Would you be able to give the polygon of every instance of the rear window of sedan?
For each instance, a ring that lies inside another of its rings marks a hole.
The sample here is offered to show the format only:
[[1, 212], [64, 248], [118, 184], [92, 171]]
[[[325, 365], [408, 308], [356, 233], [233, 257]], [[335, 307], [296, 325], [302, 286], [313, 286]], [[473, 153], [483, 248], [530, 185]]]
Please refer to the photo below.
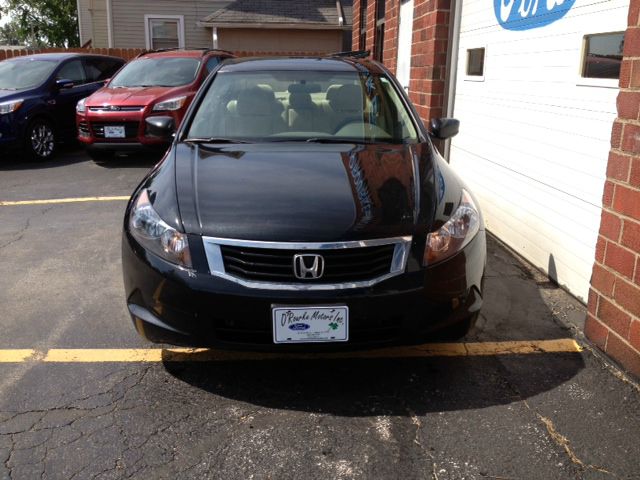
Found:
[[360, 72], [294, 71], [272, 72], [225, 72], [217, 74], [197, 109], [188, 132], [188, 138], [221, 138], [245, 141], [286, 141], [329, 140], [371, 143], [414, 143], [418, 141], [417, 129], [393, 82], [386, 76]]
[[200, 60], [195, 58], [181, 58], [161, 57], [159, 58], [148, 57], [135, 60], [126, 65], [112, 80], [109, 85], [112, 88], [139, 87], [174, 87], [186, 85], [191, 83], [195, 80], [200, 64]]

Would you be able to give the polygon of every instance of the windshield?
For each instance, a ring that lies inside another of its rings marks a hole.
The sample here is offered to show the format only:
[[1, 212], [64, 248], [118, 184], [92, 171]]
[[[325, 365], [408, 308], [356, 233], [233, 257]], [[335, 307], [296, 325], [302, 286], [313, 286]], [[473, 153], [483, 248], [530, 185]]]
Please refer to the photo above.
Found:
[[356, 72], [295, 71], [273, 72], [239, 72], [219, 73], [216, 77], [199, 106], [187, 135], [189, 139], [207, 139], [245, 141], [303, 141], [326, 142], [389, 143], [414, 143], [418, 141], [416, 129], [407, 110], [391, 82], [386, 76]]
[[111, 88], [128, 87], [139, 87], [160, 86], [173, 87], [185, 85], [192, 83], [195, 79], [200, 64], [200, 60], [195, 58], [143, 58], [135, 60], [126, 65], [112, 80], [109, 85]]
[[47, 60], [27, 59], [29, 60], [7, 60], [0, 62], [0, 89], [19, 90], [36, 87], [44, 82], [51, 74], [58, 64], [58, 62]]

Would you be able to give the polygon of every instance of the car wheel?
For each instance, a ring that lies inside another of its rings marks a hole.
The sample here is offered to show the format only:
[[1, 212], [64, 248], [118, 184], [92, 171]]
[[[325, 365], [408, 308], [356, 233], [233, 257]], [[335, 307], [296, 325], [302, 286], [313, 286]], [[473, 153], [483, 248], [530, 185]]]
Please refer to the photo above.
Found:
[[56, 133], [51, 123], [44, 119], [36, 119], [28, 126], [25, 144], [25, 153], [28, 158], [32, 160], [43, 161], [51, 159], [54, 155], [56, 150]]
[[99, 163], [103, 163], [110, 160], [114, 158], [116, 152], [107, 150], [106, 151], [98, 150], [87, 150], [88, 155], [94, 162]]
[[457, 323], [447, 327], [437, 333], [435, 339], [436, 341], [451, 342], [458, 340], [468, 334], [474, 327], [479, 316], [479, 312], [474, 314]]

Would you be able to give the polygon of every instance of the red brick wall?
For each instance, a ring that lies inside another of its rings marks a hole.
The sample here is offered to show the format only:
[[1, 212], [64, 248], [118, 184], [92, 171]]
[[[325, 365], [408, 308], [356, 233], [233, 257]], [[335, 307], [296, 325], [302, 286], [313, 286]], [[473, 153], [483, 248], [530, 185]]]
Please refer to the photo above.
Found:
[[640, 17], [640, 0], [631, 0], [628, 20], [629, 26], [625, 35], [624, 56], [620, 79], [620, 90], [617, 101], [618, 117], [612, 128], [611, 149], [608, 160], [607, 177], [604, 189], [602, 216], [591, 283], [585, 332], [593, 343], [616, 360], [630, 372], [640, 377]]
[[[443, 116], [444, 101], [449, 24], [450, 0], [414, 0], [413, 42], [409, 94], [423, 121], [427, 122], [432, 118]], [[399, 0], [386, 0], [385, 35], [383, 54], [383, 62], [395, 74], [397, 59], [398, 20], [400, 4]], [[367, 31], [365, 48], [373, 52], [374, 46], [376, 1], [385, 1], [385, 0], [369, 0], [367, 7]], [[353, 19], [353, 46], [361, 46], [359, 24], [361, 0], [355, 0]]]
[[[0, 49], [0, 61], [9, 58], [40, 53], [65, 52], [93, 53], [117, 56], [129, 60], [145, 50], [141, 49], [100, 48], [82, 49], [81, 48], [67, 49], [47, 48], [49, 49], [38, 49], [6, 50]], [[302, 55], [317, 56], [319, 52], [288, 51], [290, 52], [261, 52], [238, 51], [234, 54], [240, 57], [255, 56], [298, 56]]]

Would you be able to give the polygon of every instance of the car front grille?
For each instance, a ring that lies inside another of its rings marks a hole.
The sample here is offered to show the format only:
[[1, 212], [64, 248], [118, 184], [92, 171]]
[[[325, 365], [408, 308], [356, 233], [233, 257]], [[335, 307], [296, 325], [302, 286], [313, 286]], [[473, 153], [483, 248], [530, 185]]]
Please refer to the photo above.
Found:
[[105, 138], [104, 129], [105, 131], [105, 126], [125, 126], [125, 139], [131, 139], [136, 138], [138, 134], [139, 122], [128, 121], [128, 122], [100, 122], [91, 123], [91, 127], [94, 133], [95, 137], [100, 138]]
[[122, 106], [118, 107], [106, 106], [101, 107], [88, 107], [88, 110], [92, 112], [138, 112], [144, 110], [145, 106]]
[[[335, 283], [369, 280], [385, 274], [389, 273], [395, 248], [392, 244], [372, 247], [326, 250], [286, 250], [225, 246], [221, 247], [225, 269], [229, 273], [248, 280], [297, 282], [295, 281]], [[324, 272], [320, 278], [299, 280], [294, 274], [293, 261], [294, 255], [302, 253], [320, 255], [324, 260]]]
[[[205, 250], [211, 274], [231, 280], [249, 287], [293, 290], [351, 288], [369, 286], [401, 273], [405, 270], [406, 263], [411, 242], [411, 237], [319, 244], [257, 242], [204, 237]], [[319, 257], [320, 264], [319, 273], [306, 275], [301, 278], [299, 264], [297, 270], [295, 257], [299, 255], [309, 255], [305, 264], [307, 268], [311, 267], [315, 258]]]

